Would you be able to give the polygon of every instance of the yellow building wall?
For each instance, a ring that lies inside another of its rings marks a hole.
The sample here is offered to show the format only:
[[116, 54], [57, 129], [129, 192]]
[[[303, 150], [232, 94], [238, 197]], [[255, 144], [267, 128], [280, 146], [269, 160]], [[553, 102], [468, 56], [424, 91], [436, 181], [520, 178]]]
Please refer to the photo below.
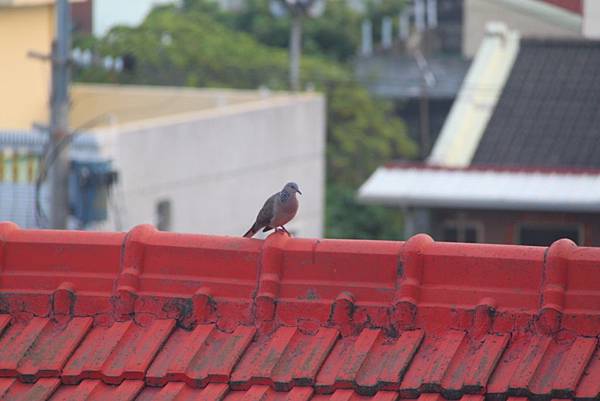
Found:
[[49, 54], [54, 33], [54, 8], [51, 4], [19, 7], [0, 7], [0, 129], [30, 129], [34, 122], [47, 123], [49, 114], [48, 107], [51, 79], [51, 67], [49, 62], [27, 57], [27, 51], [33, 50]]

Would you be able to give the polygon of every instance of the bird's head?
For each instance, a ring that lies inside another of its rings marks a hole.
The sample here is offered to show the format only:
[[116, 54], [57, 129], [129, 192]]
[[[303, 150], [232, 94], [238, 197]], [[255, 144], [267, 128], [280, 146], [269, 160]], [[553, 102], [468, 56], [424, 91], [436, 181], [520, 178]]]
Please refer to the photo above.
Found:
[[287, 192], [292, 194], [295, 193], [299, 193], [301, 196], [302, 194], [302, 193], [299, 189], [298, 185], [297, 184], [293, 182], [290, 182], [286, 184], [283, 190]]

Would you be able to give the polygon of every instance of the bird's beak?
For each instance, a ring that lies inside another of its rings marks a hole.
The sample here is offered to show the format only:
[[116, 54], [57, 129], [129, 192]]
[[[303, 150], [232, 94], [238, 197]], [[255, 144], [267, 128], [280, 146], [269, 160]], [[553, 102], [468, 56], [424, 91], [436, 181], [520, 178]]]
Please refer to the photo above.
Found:
[[297, 192], [301, 195], [302, 195], [302, 193], [298, 188]]

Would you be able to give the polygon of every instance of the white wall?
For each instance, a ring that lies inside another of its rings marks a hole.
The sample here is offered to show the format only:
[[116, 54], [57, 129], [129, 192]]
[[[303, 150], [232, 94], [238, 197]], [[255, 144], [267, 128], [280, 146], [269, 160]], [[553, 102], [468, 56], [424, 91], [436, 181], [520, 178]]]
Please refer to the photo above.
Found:
[[[304, 237], [321, 237], [323, 232], [325, 153], [325, 101], [321, 95], [300, 95], [268, 99], [218, 110], [212, 110], [119, 127], [112, 133], [108, 130], [96, 133], [105, 154], [113, 158], [121, 177], [116, 197], [124, 231], [140, 223], [156, 224], [156, 203], [162, 199], [170, 199], [172, 203], [172, 231], [241, 236], [255, 220], [258, 211], [268, 196], [280, 190], [287, 181], [296, 181], [302, 192], [298, 216], [286, 227]], [[114, 225], [114, 210], [110, 219]]]
[[583, 33], [585, 37], [595, 39], [600, 39], [600, 0], [584, 0], [584, 5], [583, 12], [584, 16], [583, 23]]

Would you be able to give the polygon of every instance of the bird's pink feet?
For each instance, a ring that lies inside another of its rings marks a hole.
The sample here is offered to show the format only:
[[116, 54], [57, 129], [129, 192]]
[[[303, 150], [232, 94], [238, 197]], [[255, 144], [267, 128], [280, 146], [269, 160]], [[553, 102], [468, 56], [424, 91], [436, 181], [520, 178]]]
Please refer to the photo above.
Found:
[[283, 226], [280, 226], [275, 228], [275, 232], [284, 232], [290, 237], [292, 237], [291, 233]]

